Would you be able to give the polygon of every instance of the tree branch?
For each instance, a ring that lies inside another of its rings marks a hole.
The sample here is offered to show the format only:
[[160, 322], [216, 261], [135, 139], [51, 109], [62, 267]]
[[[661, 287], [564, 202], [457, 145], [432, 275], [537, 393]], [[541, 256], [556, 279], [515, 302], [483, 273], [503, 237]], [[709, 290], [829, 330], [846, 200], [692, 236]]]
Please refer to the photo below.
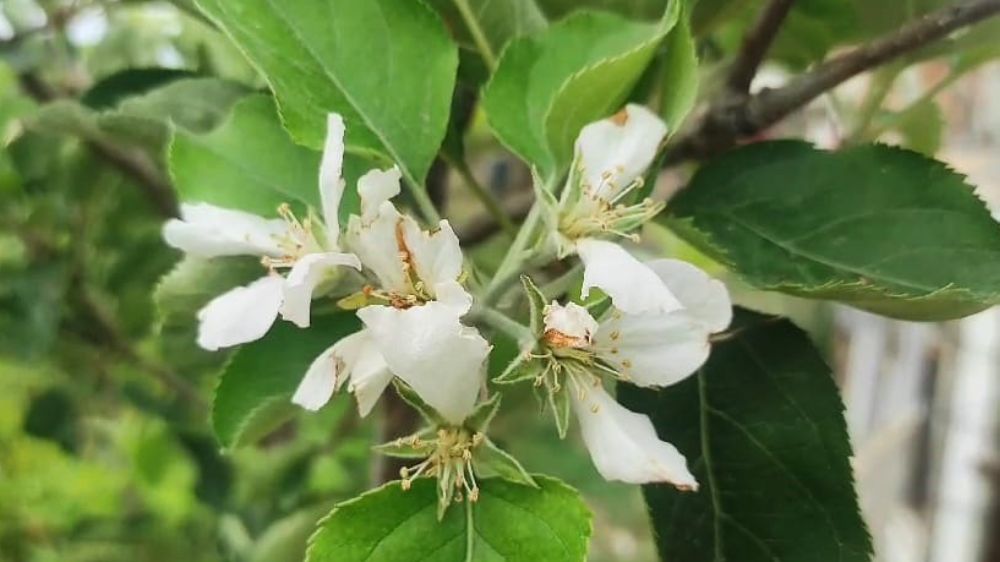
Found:
[[734, 93], [745, 94], [749, 92], [750, 85], [767, 53], [777, 36], [781, 26], [794, 4], [796, 0], [771, 0], [761, 13], [757, 21], [744, 37], [740, 51], [730, 69], [727, 84], [729, 90]]
[[877, 67], [906, 53], [914, 51], [957, 30], [981, 21], [1000, 13], [1000, 0], [973, 0], [938, 10], [904, 26], [895, 32], [836, 57], [799, 76], [781, 88], [765, 90], [755, 96], [729, 96], [710, 108], [692, 133], [680, 139], [667, 153], [666, 160], [667, 165], [681, 161], [707, 157], [732, 147], [739, 139], [752, 136], [764, 130], [850, 78]]

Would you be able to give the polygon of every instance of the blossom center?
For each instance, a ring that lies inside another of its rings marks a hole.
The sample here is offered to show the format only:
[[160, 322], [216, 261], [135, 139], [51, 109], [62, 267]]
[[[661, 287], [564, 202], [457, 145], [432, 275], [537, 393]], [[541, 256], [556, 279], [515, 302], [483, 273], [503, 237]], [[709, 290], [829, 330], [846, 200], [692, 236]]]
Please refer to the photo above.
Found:
[[463, 428], [440, 428], [434, 439], [425, 440], [413, 435], [405, 444], [417, 450], [429, 450], [430, 454], [424, 461], [411, 467], [404, 467], [400, 472], [402, 489], [407, 490], [412, 486], [413, 480], [422, 476], [435, 477], [442, 481], [438, 491], [449, 494], [449, 500], [459, 502], [465, 497], [474, 503], [479, 497], [479, 489], [473, 469], [473, 451], [486, 440], [484, 434], [477, 432], [473, 433]]

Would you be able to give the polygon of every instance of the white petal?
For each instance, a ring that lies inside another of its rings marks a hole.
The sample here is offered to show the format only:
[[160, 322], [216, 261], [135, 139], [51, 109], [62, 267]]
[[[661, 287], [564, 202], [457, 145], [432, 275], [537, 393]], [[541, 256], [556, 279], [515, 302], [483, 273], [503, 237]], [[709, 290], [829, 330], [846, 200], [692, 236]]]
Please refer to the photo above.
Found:
[[627, 313], [636, 314], [651, 312], [668, 312], [680, 309], [682, 305], [659, 276], [645, 264], [639, 261], [619, 245], [611, 242], [593, 239], [581, 239], [576, 242], [576, 249], [584, 265], [584, 276], [582, 290], [582, 297], [587, 298], [590, 288], [597, 287], [604, 291], [611, 299], [615, 307]]
[[373, 408], [375, 404], [393, 378], [393, 374], [372, 338], [368, 334], [368, 330], [361, 330], [365, 334], [364, 343], [351, 368], [350, 381], [350, 390], [355, 396], [358, 405], [359, 413], [362, 417], [367, 416]]
[[374, 219], [383, 203], [396, 196], [400, 191], [401, 171], [395, 166], [387, 170], [372, 169], [358, 180], [358, 190], [361, 202], [362, 219], [367, 223]]
[[707, 359], [710, 353], [709, 332], [701, 323], [691, 318], [685, 311], [663, 314], [628, 315], [615, 311], [601, 323], [593, 346], [600, 358], [616, 368], [624, 379], [641, 386], [666, 386], [676, 383], [697, 371]]
[[691, 319], [702, 323], [708, 331], [715, 333], [727, 329], [732, 319], [732, 304], [725, 284], [718, 280], [712, 278], [706, 273], [692, 264], [679, 260], [661, 259], [648, 262], [645, 264], [658, 275], [684, 307], [684, 311]]
[[544, 326], [545, 332], [555, 331], [575, 342], [571, 347], [588, 347], [598, 329], [598, 323], [584, 307], [572, 302], [563, 306], [554, 301], [550, 305], [546, 306], [544, 312]]
[[369, 329], [379, 349], [393, 373], [405, 381], [432, 407], [452, 423], [460, 424], [473, 409], [483, 378], [483, 366], [490, 347], [476, 330], [462, 325], [452, 307], [436, 302], [403, 310], [382, 306], [369, 306], [358, 311], [358, 315]]
[[202, 203], [198, 204], [182, 204], [181, 209], [181, 219], [171, 219], [164, 225], [163, 234], [166, 243], [190, 255], [207, 258], [220, 256], [247, 255], [281, 257], [284, 253], [277, 242], [288, 234], [288, 224], [281, 220], [270, 220], [248, 213]]
[[310, 306], [314, 291], [318, 285], [331, 276], [338, 267], [346, 266], [361, 270], [361, 263], [356, 256], [348, 253], [329, 252], [308, 254], [297, 260], [287, 276], [284, 291], [284, 297], [281, 309], [281, 314], [284, 319], [291, 321], [300, 327], [305, 328], [310, 325]]
[[638, 484], [657, 482], [668, 482], [681, 489], [696, 490], [699, 485], [687, 468], [684, 456], [673, 446], [659, 439], [649, 418], [628, 410], [616, 402], [603, 388], [598, 386], [589, 388], [584, 398], [571, 389], [575, 412], [580, 423], [582, 436], [597, 469], [606, 480]]
[[336, 347], [351, 336], [349, 336], [323, 351], [310, 365], [292, 397], [291, 401], [305, 409], [312, 411], [318, 410], [328, 402], [339, 385], [338, 381], [340, 364], [335, 354]]
[[589, 124], [583, 128], [576, 142], [576, 149], [583, 171], [583, 178], [593, 195], [609, 200], [643, 174], [651, 164], [667, 131], [667, 125], [652, 112], [639, 105], [629, 104], [615, 116]]
[[403, 230], [403, 239], [418, 277], [431, 289], [439, 283], [457, 280], [462, 271], [463, 261], [459, 240], [447, 220], [440, 221], [438, 228], [432, 232], [424, 230], [409, 216], [404, 216], [402, 224]]
[[345, 126], [341, 115], [331, 112], [327, 117], [327, 133], [319, 173], [319, 187], [324, 221], [327, 229], [327, 242], [331, 248], [337, 248], [339, 233], [339, 207], [345, 186], [342, 176]]
[[458, 281], [447, 281], [436, 284], [433, 288], [437, 303], [450, 307], [457, 316], [461, 316], [465, 314], [470, 310], [473, 303], [473, 298]]
[[391, 202], [386, 201], [382, 203], [373, 221], [367, 222], [356, 216], [352, 216], [348, 229], [348, 246], [360, 259], [363, 265], [377, 277], [383, 290], [401, 292], [408, 292], [408, 284], [397, 238], [397, 228], [402, 218]]
[[235, 288], [213, 299], [198, 312], [199, 325], [198, 344], [205, 349], [213, 351], [217, 349], [254, 341], [265, 335], [276, 318], [281, 304], [284, 281], [282, 277], [275, 275], [268, 275], [257, 280], [246, 286]]

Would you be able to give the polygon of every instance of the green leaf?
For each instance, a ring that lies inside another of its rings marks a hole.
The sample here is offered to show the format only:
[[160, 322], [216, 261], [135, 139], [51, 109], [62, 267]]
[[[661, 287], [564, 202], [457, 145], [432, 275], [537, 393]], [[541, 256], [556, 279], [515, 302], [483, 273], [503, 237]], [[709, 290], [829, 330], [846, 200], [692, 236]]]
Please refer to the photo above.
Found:
[[130, 68], [113, 74], [101, 80], [85, 92], [80, 98], [81, 103], [95, 110], [112, 108], [128, 97], [143, 94], [176, 80], [193, 76], [190, 71], [166, 68]]
[[661, 438], [673, 444], [687, 456], [689, 466], [701, 485], [698, 493], [680, 492], [667, 485], [643, 486], [662, 560], [692, 562], [782, 562], [819, 561], [864, 562], [871, 560], [871, 542], [860, 515], [849, 462], [851, 451], [839, 395], [831, 374], [805, 334], [788, 321], [738, 309], [730, 338], [714, 346], [711, 357], [698, 375], [660, 391], [619, 384], [618, 398], [630, 409], [650, 415]]
[[295, 408], [290, 399], [309, 366], [318, 355], [341, 338], [358, 330], [359, 322], [353, 314], [339, 313], [328, 317], [314, 318], [312, 326], [305, 331], [288, 322], [278, 320], [263, 339], [242, 346], [235, 352], [223, 371], [215, 393], [212, 411], [212, 424], [219, 443], [228, 448], [251, 442], [269, 432], [293, 413]]
[[169, 168], [175, 186], [182, 200], [190, 202], [205, 202], [224, 207], [235, 208], [269, 217], [276, 215], [276, 208], [283, 203], [296, 203], [319, 208], [318, 175], [320, 156], [317, 152], [294, 144], [282, 128], [272, 99], [264, 95], [253, 95], [236, 104], [229, 121], [208, 134], [200, 135], [178, 130], [169, 150]]
[[538, 167], [546, 179], [561, 173], [571, 160], [575, 138], [585, 124], [607, 116], [620, 108], [652, 59], [659, 44], [676, 22], [676, 10], [672, 10], [658, 23], [633, 22], [612, 14], [593, 12], [577, 12], [538, 35], [517, 39], [508, 46], [500, 60], [496, 72], [484, 89], [483, 104], [491, 126], [503, 142], [526, 161]]
[[538, 0], [545, 14], [554, 20], [560, 19], [576, 11], [587, 9], [600, 10], [617, 13], [633, 19], [656, 19], [661, 16], [669, 0]]
[[782, 291], [802, 297], [837, 300], [881, 314], [913, 320], [941, 320], [961, 317], [1000, 303], [1000, 228], [963, 178], [939, 162], [906, 150], [878, 145], [859, 146], [838, 152], [820, 151], [803, 142], [787, 141], [755, 144], [720, 157], [699, 170], [688, 187], [671, 202], [665, 222], [681, 236], [725, 264], [756, 288]]
[[688, 14], [682, 14], [673, 30], [668, 34], [664, 42], [663, 68], [661, 81], [662, 101], [660, 113], [667, 124], [671, 136], [680, 129], [685, 119], [694, 107], [697, 100], [700, 79], [698, 73], [699, 63], [695, 44], [691, 33]]
[[[480, 29], [493, 55], [498, 55], [511, 39], [539, 31], [547, 27], [547, 20], [537, 5], [535, 0], [467, 0], [473, 20]], [[428, 4], [438, 11], [454, 34], [456, 39], [462, 47], [471, 50], [478, 50], [469, 26], [456, 6], [455, 0], [428, 0]]]
[[310, 0], [246, 0], [236, 3], [225, 0], [198, 0], [198, 4], [235, 42], [264, 75], [278, 99], [284, 124], [296, 141], [316, 149], [322, 148], [328, 111], [342, 113], [347, 124], [346, 141], [349, 150], [365, 153], [375, 152], [399, 164], [404, 175], [413, 185], [421, 186], [445, 134], [458, 61], [457, 50], [437, 16], [418, 0], [332, 0], [320, 3]]
[[397, 483], [391, 483], [340, 505], [333, 510], [310, 540], [307, 562], [396, 562], [404, 560], [433, 560], [437, 562], [582, 562], [586, 559], [587, 543], [591, 530], [591, 516], [577, 492], [553, 478], [535, 476], [538, 489], [507, 482], [501, 479], [487, 479], [482, 482], [479, 502], [461, 504], [448, 511], [440, 523], [436, 517], [437, 498], [434, 479], [417, 479], [409, 491], [403, 491]]

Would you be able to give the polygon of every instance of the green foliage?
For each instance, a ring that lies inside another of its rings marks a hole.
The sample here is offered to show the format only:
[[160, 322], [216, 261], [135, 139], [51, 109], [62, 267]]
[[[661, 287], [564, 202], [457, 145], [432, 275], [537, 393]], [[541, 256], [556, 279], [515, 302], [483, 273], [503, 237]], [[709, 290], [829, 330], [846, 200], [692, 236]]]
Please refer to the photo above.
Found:
[[608, 115], [619, 109], [651, 61], [658, 46], [676, 22], [677, 10], [672, 10], [658, 23], [638, 23], [608, 13], [580, 11], [552, 26], [541, 34], [516, 40], [505, 50], [495, 73], [483, 92], [484, 109], [491, 125], [500, 140], [529, 163], [537, 167], [546, 179], [564, 171], [572, 158], [574, 141], [583, 125]]
[[440, 523], [435, 515], [437, 499], [434, 480], [418, 479], [410, 490], [404, 492], [397, 483], [391, 483], [338, 506], [327, 517], [311, 540], [307, 562], [390, 562], [425, 559], [446, 562], [505, 560], [511, 562], [582, 562], [586, 559], [587, 543], [591, 528], [590, 515], [577, 493], [555, 479], [535, 476], [540, 488], [517, 485], [498, 479], [486, 479], [481, 484], [481, 495], [478, 501], [450, 510]]
[[630, 409], [650, 414], [660, 436], [685, 452], [689, 466], [701, 485], [697, 493], [682, 493], [665, 484], [644, 486], [662, 559], [695, 562], [797, 562], [801, 560], [840, 560], [846, 562], [871, 561], [871, 542], [860, 516], [849, 463], [850, 451], [842, 405], [829, 371], [807, 336], [788, 321], [740, 310], [731, 329], [732, 337], [714, 346], [711, 358], [698, 374], [679, 384], [659, 391], [619, 385], [619, 399]]
[[177, 130], [169, 150], [169, 167], [172, 178], [181, 199], [190, 202], [204, 202], [219, 206], [238, 209], [268, 217], [276, 216], [276, 210], [283, 202], [319, 208], [318, 177], [320, 153], [294, 144], [281, 127], [272, 98], [262, 95], [253, 95], [236, 104], [229, 120], [208, 134], [201, 135]]
[[231, 36], [265, 76], [277, 97], [285, 125], [296, 140], [312, 148], [322, 148], [327, 112], [339, 112], [345, 118], [349, 151], [378, 154], [399, 164], [407, 180], [420, 187], [445, 135], [458, 56], [439, 19], [420, 2], [409, 0], [375, 0], [368, 2], [346, 0], [318, 3], [306, 0], [292, 0], [279, 3], [257, 0], [235, 4], [221, 0], [199, 0], [198, 5]]
[[876, 145], [851, 148], [838, 152], [819, 151], [804, 143], [788, 141], [756, 144], [721, 157], [700, 170], [688, 186], [669, 206], [666, 223], [683, 237], [728, 266], [755, 287], [813, 298], [833, 299], [887, 315], [910, 319], [937, 320], [961, 317], [1000, 302], [1000, 259], [1000, 230], [981, 201], [959, 175], [938, 162], [904, 150]]
[[511, 39], [543, 30], [547, 25], [547, 19], [534, 0], [467, 0], [471, 23], [464, 17], [455, 0], [429, 0], [428, 4], [440, 13], [461, 47], [471, 50], [479, 49], [471, 29], [474, 25], [486, 41], [485, 47], [496, 57]]
[[691, 33], [689, 17], [686, 13], [680, 16], [676, 25], [667, 36], [664, 42], [663, 66], [661, 80], [662, 99], [660, 113], [668, 126], [669, 134], [673, 134], [680, 129], [688, 115], [694, 107], [697, 100], [700, 79], [695, 41]]
[[224, 369], [215, 392], [212, 411], [212, 425], [219, 442], [226, 447], [234, 447], [254, 441], [272, 430], [297, 410], [290, 399], [309, 366], [318, 355], [343, 337], [358, 330], [359, 322], [352, 314], [340, 313], [327, 317], [315, 319], [309, 330], [303, 330], [287, 322], [276, 322], [267, 336], [258, 341], [243, 346], [236, 351]]

